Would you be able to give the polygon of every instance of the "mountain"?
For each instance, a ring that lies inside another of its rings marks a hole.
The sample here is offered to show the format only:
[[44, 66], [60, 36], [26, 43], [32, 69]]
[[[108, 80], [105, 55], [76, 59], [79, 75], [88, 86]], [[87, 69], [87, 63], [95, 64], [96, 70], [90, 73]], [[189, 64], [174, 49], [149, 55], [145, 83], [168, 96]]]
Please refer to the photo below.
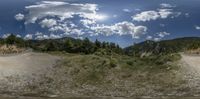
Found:
[[124, 52], [129, 55], [141, 55], [143, 53], [161, 54], [165, 54], [174, 53], [185, 51], [187, 50], [196, 49], [200, 47], [200, 37], [183, 37], [185, 38], [180, 38], [169, 40], [158, 41], [158, 42], [153, 41], [149, 40], [136, 44], [132, 46], [130, 46], [124, 49]]

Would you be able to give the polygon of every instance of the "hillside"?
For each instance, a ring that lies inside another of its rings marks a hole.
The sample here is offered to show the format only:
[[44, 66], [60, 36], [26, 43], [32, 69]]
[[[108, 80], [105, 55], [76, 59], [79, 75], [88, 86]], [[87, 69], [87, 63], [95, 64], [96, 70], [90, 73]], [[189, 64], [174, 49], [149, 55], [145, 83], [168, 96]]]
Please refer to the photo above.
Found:
[[132, 46], [130, 46], [124, 49], [125, 53], [129, 55], [142, 55], [140, 54], [145, 53], [158, 54], [156, 55], [162, 54], [166, 54], [182, 52], [189, 50], [191, 50], [198, 49], [200, 46], [200, 38], [198, 37], [184, 37], [186, 38], [181, 38], [170, 40], [159, 41], [157, 42], [148, 40], [134, 45]]

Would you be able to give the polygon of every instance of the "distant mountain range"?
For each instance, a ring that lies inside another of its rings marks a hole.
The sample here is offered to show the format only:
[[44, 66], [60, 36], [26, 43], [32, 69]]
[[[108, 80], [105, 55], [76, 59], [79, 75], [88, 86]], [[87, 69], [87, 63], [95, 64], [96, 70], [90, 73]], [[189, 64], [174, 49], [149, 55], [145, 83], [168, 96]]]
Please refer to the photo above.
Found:
[[158, 54], [162, 54], [175, 53], [184, 51], [189, 50], [200, 48], [200, 37], [183, 37], [185, 38], [180, 38], [169, 40], [158, 41], [158, 42], [153, 41], [149, 40], [136, 44], [132, 46], [126, 47], [124, 50], [126, 54], [131, 55], [137, 55], [141, 54], [145, 52], [147, 53]]

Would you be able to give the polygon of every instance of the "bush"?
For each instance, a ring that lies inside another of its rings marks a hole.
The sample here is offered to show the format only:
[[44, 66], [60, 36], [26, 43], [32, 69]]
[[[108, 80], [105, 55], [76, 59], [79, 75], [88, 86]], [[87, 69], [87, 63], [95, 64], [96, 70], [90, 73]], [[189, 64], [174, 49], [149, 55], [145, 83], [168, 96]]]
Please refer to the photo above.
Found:
[[133, 65], [135, 63], [132, 61], [127, 61], [128, 66], [129, 65]]
[[113, 59], [111, 59], [110, 62], [110, 67], [113, 68], [117, 67], [117, 61]]

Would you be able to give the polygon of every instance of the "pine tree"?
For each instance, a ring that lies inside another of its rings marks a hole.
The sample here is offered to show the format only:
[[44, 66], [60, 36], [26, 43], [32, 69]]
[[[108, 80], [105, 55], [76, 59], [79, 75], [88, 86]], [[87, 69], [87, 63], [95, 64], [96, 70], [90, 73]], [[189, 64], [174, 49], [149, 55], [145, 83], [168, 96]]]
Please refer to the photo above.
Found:
[[70, 52], [72, 52], [72, 48], [74, 47], [72, 41], [69, 39], [68, 38], [65, 42], [65, 46], [64, 44], [65, 48], [65, 51]]

